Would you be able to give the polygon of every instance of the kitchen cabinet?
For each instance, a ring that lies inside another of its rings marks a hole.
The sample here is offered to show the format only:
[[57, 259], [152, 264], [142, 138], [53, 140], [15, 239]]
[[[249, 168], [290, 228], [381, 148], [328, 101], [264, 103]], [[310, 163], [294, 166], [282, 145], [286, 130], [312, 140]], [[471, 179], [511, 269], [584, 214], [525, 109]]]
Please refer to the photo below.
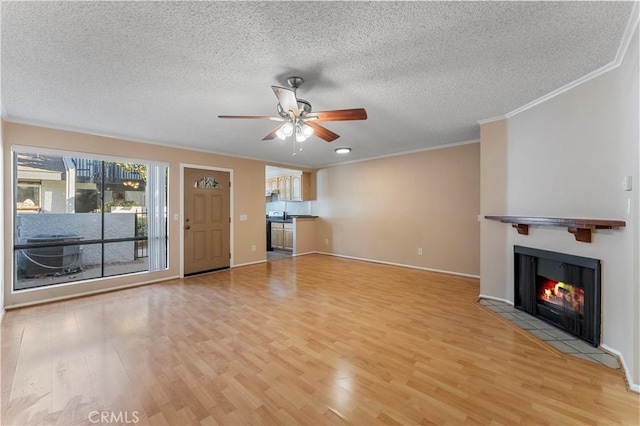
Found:
[[278, 183], [278, 178], [270, 178], [265, 180], [265, 195], [268, 195], [267, 196], [272, 194], [272, 192], [277, 191], [279, 190]]
[[293, 223], [275, 223], [271, 222], [271, 244], [273, 249], [280, 250], [288, 250], [293, 251], [293, 242], [294, 230]]
[[[281, 201], [286, 201], [290, 200], [290, 182], [288, 186], [286, 183], [286, 178], [287, 177], [283, 176], [278, 178], [278, 200]], [[289, 188], [289, 190], [287, 190], [287, 185]]]
[[291, 187], [291, 200], [296, 201], [306, 201], [312, 199], [311, 188], [311, 172], [301, 172], [300, 174], [292, 176]]
[[283, 245], [285, 250], [289, 250], [293, 251], [293, 247], [294, 233], [293, 224], [285, 223], [284, 226], [283, 230], [284, 238]]
[[303, 200], [302, 193], [302, 175], [298, 176], [292, 176], [291, 179], [291, 200], [297, 201], [301, 201]]
[[285, 176], [284, 181], [284, 188], [285, 200], [291, 200], [291, 176]]
[[284, 249], [284, 223], [271, 223], [271, 243], [273, 249]]
[[277, 190], [278, 192], [278, 200], [283, 201], [305, 201], [311, 199], [311, 172], [301, 172], [296, 174], [279, 176], [266, 179], [265, 188], [267, 195], [270, 195], [270, 192]]

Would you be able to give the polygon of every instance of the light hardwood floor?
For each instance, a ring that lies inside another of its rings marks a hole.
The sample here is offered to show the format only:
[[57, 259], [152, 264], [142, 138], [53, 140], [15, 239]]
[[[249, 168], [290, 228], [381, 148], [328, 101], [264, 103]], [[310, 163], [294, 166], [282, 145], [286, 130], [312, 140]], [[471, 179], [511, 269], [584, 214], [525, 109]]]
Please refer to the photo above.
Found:
[[309, 255], [78, 299], [8, 311], [2, 324], [2, 424], [93, 424], [104, 411], [122, 423], [186, 425], [211, 424], [524, 424], [639, 424], [639, 394], [627, 391], [622, 372], [559, 353], [478, 304], [478, 280], [319, 255]]

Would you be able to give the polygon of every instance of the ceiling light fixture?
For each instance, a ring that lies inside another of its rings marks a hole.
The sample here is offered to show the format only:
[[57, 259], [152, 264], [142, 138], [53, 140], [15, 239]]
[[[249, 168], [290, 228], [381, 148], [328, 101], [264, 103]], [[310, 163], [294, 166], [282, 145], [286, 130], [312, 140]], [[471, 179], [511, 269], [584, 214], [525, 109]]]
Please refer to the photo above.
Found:
[[282, 126], [282, 130], [285, 136], [289, 136], [293, 134], [294, 128], [293, 124], [289, 122], [287, 123], [286, 123]]
[[282, 140], [287, 139], [285, 138], [292, 135], [294, 131], [294, 127], [292, 123], [288, 122], [284, 124], [277, 130], [276, 135]]
[[295, 129], [296, 128], [295, 132], [296, 142], [302, 142], [304, 141], [314, 133], [314, 129], [310, 126], [304, 123], [298, 123], [300, 124], [296, 124]]
[[262, 140], [271, 140], [277, 137], [283, 141], [289, 136], [294, 135], [293, 142], [293, 155], [296, 156], [296, 148], [302, 151], [302, 143], [313, 134], [329, 143], [337, 139], [339, 135], [317, 123], [335, 121], [367, 120], [367, 114], [365, 108], [358, 108], [312, 112], [312, 105], [304, 99], [297, 98], [297, 90], [304, 81], [301, 77], [294, 76], [287, 78], [287, 82], [290, 87], [271, 86], [278, 101], [276, 107], [278, 115], [274, 117], [270, 116], [236, 115], [219, 115], [218, 118], [231, 119], [256, 119], [283, 122], [275, 129], [265, 136]]
[[351, 148], [347, 147], [343, 147], [339, 148], [336, 148], [335, 151], [338, 154], [346, 154], [351, 152]]
[[312, 127], [307, 124], [303, 123], [300, 125], [302, 132], [306, 139], [314, 134], [314, 130], [313, 127]]

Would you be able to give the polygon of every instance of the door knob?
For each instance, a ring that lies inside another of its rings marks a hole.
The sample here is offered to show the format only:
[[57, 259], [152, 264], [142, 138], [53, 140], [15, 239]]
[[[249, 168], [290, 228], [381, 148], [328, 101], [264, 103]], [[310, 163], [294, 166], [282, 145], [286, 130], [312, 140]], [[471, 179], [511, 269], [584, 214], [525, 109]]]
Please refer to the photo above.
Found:
[[187, 230], [191, 229], [190, 228], [190, 225], [185, 225], [184, 229]]

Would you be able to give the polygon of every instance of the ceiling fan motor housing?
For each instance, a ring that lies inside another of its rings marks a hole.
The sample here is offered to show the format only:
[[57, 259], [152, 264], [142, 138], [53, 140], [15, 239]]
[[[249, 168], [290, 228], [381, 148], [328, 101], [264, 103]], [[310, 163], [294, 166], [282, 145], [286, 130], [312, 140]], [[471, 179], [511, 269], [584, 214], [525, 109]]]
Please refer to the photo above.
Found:
[[310, 102], [306, 101], [308, 100], [301, 99], [297, 99], [298, 104], [298, 108], [305, 113], [307, 113], [311, 112], [312, 108]]
[[[298, 108], [302, 113], [302, 115], [309, 113], [312, 109], [311, 104], [307, 100], [301, 99], [296, 99], [298, 104]], [[290, 117], [288, 111], [284, 111], [284, 110], [279, 102], [277, 105], [277, 111], [280, 116], [284, 118]]]

